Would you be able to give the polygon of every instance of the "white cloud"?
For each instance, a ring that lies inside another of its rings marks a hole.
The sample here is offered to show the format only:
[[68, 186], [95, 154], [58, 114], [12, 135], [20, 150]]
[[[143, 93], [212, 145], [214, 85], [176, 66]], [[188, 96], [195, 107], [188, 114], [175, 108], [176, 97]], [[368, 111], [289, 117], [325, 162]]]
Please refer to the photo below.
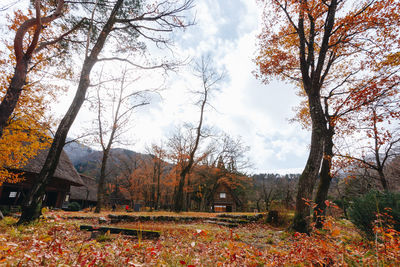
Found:
[[[241, 136], [246, 144], [250, 147], [250, 157], [255, 166], [248, 172], [276, 172], [280, 173], [301, 171], [307, 157], [308, 151], [309, 134], [301, 130], [298, 125], [289, 124], [288, 119], [293, 116], [292, 107], [296, 105], [299, 101], [292, 86], [276, 81], [266, 86], [256, 79], [252, 73], [256, 67], [253, 61], [256, 47], [256, 36], [259, 30], [260, 22], [258, 18], [260, 11], [255, 1], [235, 0], [221, 2], [208, 0], [196, 0], [197, 24], [181, 34], [177, 34], [176, 54], [184, 57], [189, 56], [198, 58], [205, 54], [211, 54], [216, 65], [219, 69], [225, 67], [227, 74], [227, 78], [221, 86], [221, 90], [211, 102], [217, 111], [208, 110], [206, 114], [206, 122], [215, 126], [234, 136]], [[193, 97], [187, 93], [187, 89], [193, 89], [193, 77], [187, 68], [182, 68], [178, 74], [174, 74], [169, 77], [169, 89], [161, 92], [162, 100], [139, 111], [132, 122], [133, 128], [131, 135], [135, 141], [135, 145], [129, 148], [142, 153], [146, 145], [166, 138], [173, 128], [185, 122], [197, 123], [198, 117], [198, 109], [193, 104]], [[140, 84], [149, 85], [158, 78], [151, 77]], [[81, 118], [87, 116], [81, 112]], [[224, 8], [219, 4], [224, 3]]]

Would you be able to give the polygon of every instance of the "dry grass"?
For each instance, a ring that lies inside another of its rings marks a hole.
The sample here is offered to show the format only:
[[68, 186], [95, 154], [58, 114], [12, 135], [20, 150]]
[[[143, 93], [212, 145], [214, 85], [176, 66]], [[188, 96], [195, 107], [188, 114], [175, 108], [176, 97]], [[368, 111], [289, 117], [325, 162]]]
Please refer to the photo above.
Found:
[[[327, 227], [320, 232], [316, 231], [310, 236], [290, 232], [283, 228], [277, 228], [261, 223], [252, 223], [232, 229], [200, 222], [184, 223], [171, 222], [121, 223], [111, 226], [161, 231], [161, 237], [157, 240], [147, 240], [119, 235], [105, 234], [92, 239], [90, 232], [79, 231], [79, 224], [89, 221], [94, 223], [98, 220], [80, 220], [62, 219], [68, 215], [86, 214], [92, 217], [92, 213], [79, 213], [49, 212], [47, 219], [25, 226], [14, 226], [16, 219], [8, 217], [0, 223], [0, 266], [312, 266], [326, 265], [333, 266], [356, 266], [360, 265], [399, 266], [400, 256], [398, 245], [398, 236], [379, 247], [362, 239], [349, 221], [328, 220]], [[156, 213], [139, 213], [143, 215], [153, 215]], [[157, 213], [170, 216], [172, 213]], [[194, 217], [194, 213], [184, 213]], [[104, 211], [103, 216], [109, 213]]]
[[[54, 214], [58, 214], [67, 217], [105, 217], [109, 214], [118, 215], [144, 216], [167, 216], [188, 217], [214, 217], [221, 213], [194, 212], [178, 212], [180, 213], [166, 211], [142, 212], [134, 212], [118, 211], [104, 210], [100, 213], [95, 213], [92, 211], [86, 209], [86, 210], [79, 211], [75, 212], [59, 211], [51, 212]], [[253, 215], [257, 213], [248, 213], [242, 212], [244, 213], [234, 213], [240, 215]]]

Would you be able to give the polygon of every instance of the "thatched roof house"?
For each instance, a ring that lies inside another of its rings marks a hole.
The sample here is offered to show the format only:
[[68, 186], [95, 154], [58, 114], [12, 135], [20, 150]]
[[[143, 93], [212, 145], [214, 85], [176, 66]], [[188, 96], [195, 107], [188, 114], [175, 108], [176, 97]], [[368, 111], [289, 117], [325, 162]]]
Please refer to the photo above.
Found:
[[[84, 185], [84, 182], [79, 174], [76, 170], [69, 158], [67, 154], [63, 151], [62, 151], [59, 162], [53, 177], [59, 179], [68, 181], [71, 185], [80, 186]], [[35, 157], [28, 160], [27, 164], [18, 171], [26, 172], [37, 174], [41, 171], [41, 169], [44, 164], [49, 150], [45, 149], [40, 151]]]
[[[35, 157], [30, 159], [22, 168], [9, 170], [20, 173], [23, 172], [24, 181], [16, 184], [3, 184], [0, 188], [0, 205], [20, 205], [37, 179], [38, 179], [38, 175], [46, 159], [49, 149], [42, 149]], [[60, 208], [65, 200], [66, 197], [70, 190], [70, 185], [79, 186], [83, 186], [84, 183], [64, 151], [61, 154], [60, 159], [54, 175], [46, 189], [46, 195], [44, 201], [44, 205]]]
[[241, 205], [242, 207], [242, 203], [241, 201], [229, 185], [223, 182], [218, 185], [218, 186], [213, 195], [213, 197], [210, 209], [215, 212], [236, 212]]
[[81, 179], [83, 180], [84, 184], [83, 186], [71, 186], [70, 191], [70, 202], [74, 201], [80, 203], [81, 207], [85, 207], [89, 205], [96, 205], [97, 201], [97, 195], [98, 185], [95, 179], [91, 177], [81, 174], [80, 175]]

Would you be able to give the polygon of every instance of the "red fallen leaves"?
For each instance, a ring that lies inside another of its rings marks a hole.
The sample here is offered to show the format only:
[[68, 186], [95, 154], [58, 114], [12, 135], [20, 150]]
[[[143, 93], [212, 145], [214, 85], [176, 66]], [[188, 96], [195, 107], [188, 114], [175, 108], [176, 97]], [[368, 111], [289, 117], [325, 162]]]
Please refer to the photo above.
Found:
[[[367, 241], [361, 241], [359, 235], [353, 230], [349, 222], [342, 222], [338, 224], [333, 220], [329, 219], [325, 229], [321, 232], [315, 231], [310, 235], [297, 233], [291, 234], [283, 230], [275, 229], [263, 224], [254, 224], [230, 230], [223, 227], [207, 226], [207, 230], [197, 229], [202, 226], [195, 224], [184, 225], [171, 223], [147, 224], [146, 227], [152, 227], [163, 232], [162, 236], [158, 241], [152, 240], [141, 240], [140, 245], [137, 239], [127, 238], [123, 236], [113, 235], [105, 241], [100, 242], [89, 239], [90, 234], [79, 230], [75, 225], [58, 222], [41, 222], [37, 224], [17, 229], [0, 223], [0, 265], [14, 265], [18, 262], [25, 266], [53, 265], [66, 264], [72, 266], [107, 266], [111, 265], [130, 266], [150, 266], [154, 265], [173, 266], [261, 266], [326, 265], [349, 265], [358, 261], [365, 265], [376, 264], [375, 244]], [[393, 266], [400, 264], [399, 234], [393, 231], [379, 230], [385, 243], [379, 245], [378, 250], [380, 262]]]
[[205, 230], [197, 229], [195, 233], [192, 235], [197, 236], [207, 236], [207, 232], [203, 231]]
[[[182, 260], [181, 260], [178, 262], [182, 265], [186, 265], [186, 262]], [[195, 265], [188, 264], [187, 267], [195, 267]]]

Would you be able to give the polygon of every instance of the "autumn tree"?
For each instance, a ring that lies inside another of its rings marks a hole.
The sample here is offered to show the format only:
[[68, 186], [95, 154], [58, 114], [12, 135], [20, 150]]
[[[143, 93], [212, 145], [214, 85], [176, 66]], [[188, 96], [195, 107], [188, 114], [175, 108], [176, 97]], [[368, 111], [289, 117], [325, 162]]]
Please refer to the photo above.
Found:
[[[298, 179], [299, 175], [293, 174], [280, 175], [278, 174], [266, 173], [268, 174], [259, 174], [253, 176], [253, 185], [252, 192], [254, 192], [253, 200], [256, 201], [256, 208], [260, 211], [262, 206], [268, 212], [270, 208], [273, 201], [277, 201], [283, 204], [288, 210], [293, 203], [293, 199], [295, 194], [295, 185]], [[264, 202], [263, 206], [260, 204]]]
[[[34, 0], [33, 5], [34, 11], [28, 9], [28, 16], [19, 11], [15, 15], [15, 24], [11, 26], [15, 33], [13, 48], [14, 52], [12, 56], [15, 60], [13, 63], [14, 67], [13, 73], [6, 82], [8, 86], [0, 104], [0, 137], [2, 137], [4, 129], [10, 121], [11, 115], [16, 107], [22, 93], [26, 86], [28, 72], [36, 67], [43, 61], [50, 60], [50, 55], [54, 53], [49, 53], [48, 49], [56, 47], [59, 51], [63, 49], [58, 44], [78, 28], [80, 24], [76, 25], [63, 33], [54, 34], [51, 23], [62, 16], [65, 9], [64, 0], [48, 1]], [[46, 52], [48, 57], [44, 56]]]
[[[145, 48], [144, 43], [139, 41], [141, 37], [148, 41], [156, 43], [159, 47], [168, 45], [170, 39], [166, 35], [176, 29], [187, 27], [190, 23], [184, 21], [183, 12], [191, 8], [193, 0], [177, 1], [164, 1], [160, 3], [146, 3], [134, 0], [118, 0], [116, 1], [85, 1], [81, 3], [73, 3], [84, 7], [76, 15], [90, 18], [87, 28], [82, 28], [86, 37], [84, 42], [78, 42], [83, 39], [76, 40], [83, 50], [83, 62], [76, 94], [67, 112], [61, 121], [56, 132], [46, 160], [40, 173], [38, 181], [33, 187], [22, 208], [22, 213], [19, 223], [29, 222], [39, 217], [41, 208], [42, 198], [46, 186], [52, 178], [60, 157], [68, 132], [78, 113], [84, 101], [87, 90], [90, 85], [90, 74], [96, 63], [102, 61], [122, 61], [137, 66], [129, 57], [136, 51], [142, 52]], [[108, 57], [101, 53], [108, 43], [113, 44], [115, 48], [113, 52], [119, 56]], [[168, 64], [161, 63], [160, 67], [168, 68]]]
[[[393, 47], [390, 47], [386, 50], [382, 51], [376, 41], [374, 44], [368, 48], [368, 54], [374, 54], [373, 59], [368, 59], [368, 55], [365, 54], [366, 62], [361, 62], [360, 68], [348, 72], [345, 80], [341, 86], [322, 90], [321, 96], [324, 108], [324, 112], [327, 122], [327, 130], [324, 139], [324, 154], [320, 173], [320, 177], [315, 199], [317, 206], [314, 213], [314, 218], [317, 222], [317, 227], [322, 227], [322, 220], [326, 207], [325, 202], [327, 198], [329, 189], [332, 179], [335, 175], [334, 156], [341, 153], [342, 148], [338, 143], [338, 139], [342, 138], [346, 140], [352, 137], [356, 133], [367, 130], [369, 125], [375, 125], [380, 119], [381, 121], [390, 120], [396, 123], [398, 115], [398, 111], [395, 107], [398, 102], [397, 98], [399, 86], [399, 68], [396, 66], [380, 66], [387, 56], [390, 55]], [[370, 126], [370, 130], [374, 131], [375, 141], [376, 139], [374, 151], [379, 151], [384, 142], [388, 142], [388, 138], [373, 130], [374, 126]], [[380, 172], [381, 181], [384, 181], [383, 167], [380, 161], [381, 156], [375, 157], [378, 173]], [[361, 76], [360, 72], [370, 60], [371, 68]], [[382, 110], [386, 110], [377, 117], [376, 112], [370, 112], [379, 106]], [[353, 146], [351, 155], [355, 155], [357, 149]], [[388, 129], [383, 131], [388, 134]], [[361, 57], [361, 51], [357, 55]], [[390, 42], [386, 41], [386, 46]], [[359, 126], [359, 124], [364, 124], [364, 126]], [[383, 165], [387, 161], [383, 160]]]
[[[304, 91], [306, 99], [308, 115], [311, 122], [311, 139], [310, 150], [307, 162], [299, 181], [296, 202], [296, 210], [293, 224], [293, 228], [298, 231], [307, 232], [310, 209], [305, 200], [311, 200], [323, 158], [329, 161], [323, 164], [330, 164], [329, 155], [324, 155], [324, 150], [332, 139], [333, 133], [328, 130], [332, 122], [327, 116], [323, 98], [323, 92], [329, 92], [338, 88], [348, 88], [353, 87], [354, 77], [361, 78], [369, 72], [364, 70], [372, 66], [378, 50], [393, 49], [394, 31], [398, 22], [398, 12], [399, 4], [395, 1], [380, 1], [368, 0], [355, 3], [346, 0], [312, 1], [271, 0], [261, 2], [265, 3], [264, 14], [264, 26], [260, 37], [259, 55], [256, 60], [259, 67], [258, 77], [267, 82], [273, 77], [293, 82]], [[368, 53], [370, 47], [372, 52]], [[331, 177], [327, 177], [329, 182]]]
[[141, 198], [141, 191], [142, 187], [140, 186], [144, 184], [144, 181], [142, 180], [141, 171], [140, 169], [143, 167], [143, 163], [144, 159], [139, 157], [136, 155], [133, 157], [129, 157], [125, 159], [120, 159], [121, 167], [123, 171], [116, 179], [121, 191], [130, 198], [131, 207], [134, 207], [135, 201]]
[[[357, 134], [362, 137], [353, 136], [353, 140], [357, 145], [353, 144], [351, 150], [347, 147], [342, 148], [342, 153], [338, 153], [339, 157], [343, 158], [349, 162], [356, 165], [360, 168], [369, 170], [370, 175], [380, 182], [380, 187], [385, 191], [389, 191], [391, 187], [386, 172], [387, 165], [398, 156], [400, 155], [400, 137], [398, 132], [399, 128], [399, 112], [398, 107], [399, 101], [396, 93], [395, 98], [391, 103], [388, 98], [382, 99], [374, 104], [364, 108], [361, 118], [355, 126]], [[349, 140], [347, 140], [346, 144], [349, 144]]]
[[209, 207], [213, 207], [213, 197], [219, 185], [223, 184], [235, 191], [241, 191], [250, 180], [245, 173], [245, 171], [250, 165], [249, 160], [247, 157], [248, 147], [244, 145], [243, 141], [239, 138], [234, 138], [226, 134], [221, 134], [216, 136], [212, 142], [208, 146], [203, 156], [194, 169], [192, 173], [191, 182], [188, 191], [192, 193], [191, 198], [197, 202], [198, 210], [205, 211], [209, 211]]
[[[0, 105], [1, 112], [0, 117], [0, 183], [19, 183], [23, 178], [23, 173], [14, 171], [21, 169], [26, 164], [28, 160], [36, 155], [38, 151], [48, 147], [50, 139], [49, 132], [54, 121], [48, 112], [48, 107], [50, 103], [55, 101], [61, 87], [57, 85], [51, 87], [44, 84], [49, 77], [47, 73], [52, 64], [60, 60], [51, 58], [52, 56], [65, 54], [58, 42], [72, 31], [56, 38], [55, 27], [52, 22], [61, 15], [62, 1], [44, 4], [39, 1], [34, 1], [34, 8], [26, 11], [16, 10], [13, 15], [7, 15], [8, 25], [8, 36], [15, 34], [14, 43], [3, 37], [1, 41], [4, 49], [0, 54], [0, 97], [2, 101]], [[53, 73], [58, 76], [61, 73]]]
[[165, 177], [167, 162], [165, 161], [167, 157], [167, 152], [162, 145], [153, 144], [146, 149], [148, 154], [151, 156], [151, 163], [152, 167], [151, 172], [151, 176], [152, 178], [150, 199], [151, 203], [151, 210], [158, 210], [160, 206], [161, 189], [162, 181]]
[[178, 212], [182, 211], [184, 198], [184, 188], [187, 176], [190, 172], [196, 160], [196, 152], [198, 152], [200, 141], [204, 135], [203, 131], [204, 115], [207, 105], [209, 105], [209, 99], [212, 93], [216, 88], [217, 84], [222, 80], [223, 76], [217, 73], [213, 68], [211, 59], [208, 57], [202, 57], [200, 62], [196, 63], [194, 70], [195, 74], [199, 79], [201, 84], [201, 88], [193, 92], [199, 97], [197, 104], [200, 108], [198, 124], [192, 129], [188, 128], [186, 134], [179, 132], [172, 137], [169, 141], [169, 146], [172, 151], [172, 156], [176, 165], [179, 170], [179, 177], [178, 184], [176, 188], [174, 203], [174, 210]]
[[119, 88], [109, 87], [103, 83], [103, 68], [99, 77], [99, 84], [97, 87], [96, 94], [91, 104], [92, 108], [97, 114], [95, 122], [96, 132], [95, 140], [100, 144], [102, 151], [102, 158], [100, 168], [100, 175], [98, 181], [97, 203], [95, 213], [99, 213], [104, 205], [104, 187], [107, 175], [106, 171], [111, 150], [114, 144], [122, 141], [122, 136], [129, 126], [133, 113], [136, 109], [149, 103], [147, 92], [143, 90], [137, 91], [132, 88], [136, 79], [128, 78], [133, 76], [126, 67], [122, 69], [121, 77], [117, 80], [113, 79], [107, 79], [113, 81], [113, 85], [119, 85]]
[[[0, 144], [1, 148], [0, 171], [1, 175], [0, 184], [5, 181], [10, 182], [18, 182], [18, 175], [7, 170], [18, 169], [26, 163], [28, 159], [33, 157], [39, 149], [45, 148], [48, 144], [49, 131], [52, 121], [46, 109], [52, 101], [56, 101], [57, 94], [62, 86], [55, 85], [51, 87], [44, 85], [49, 77], [47, 73], [53, 64], [61, 60], [51, 58], [63, 55], [65, 51], [60, 46], [59, 42], [73, 31], [71, 31], [57, 37], [55, 33], [56, 26], [52, 22], [62, 14], [63, 0], [52, 3], [41, 3], [41, 1], [33, 1], [33, 8], [24, 12], [20, 10], [15, 11], [13, 15], [8, 15], [8, 35], [15, 35], [14, 42], [4, 38], [1, 41], [5, 48], [0, 55], [0, 67], [1, 71], [0, 84], [0, 95], [3, 100], [0, 106], [1, 113], [0, 118]], [[39, 19], [43, 25], [36, 25]], [[60, 73], [55, 72], [54, 75], [60, 77]]]

